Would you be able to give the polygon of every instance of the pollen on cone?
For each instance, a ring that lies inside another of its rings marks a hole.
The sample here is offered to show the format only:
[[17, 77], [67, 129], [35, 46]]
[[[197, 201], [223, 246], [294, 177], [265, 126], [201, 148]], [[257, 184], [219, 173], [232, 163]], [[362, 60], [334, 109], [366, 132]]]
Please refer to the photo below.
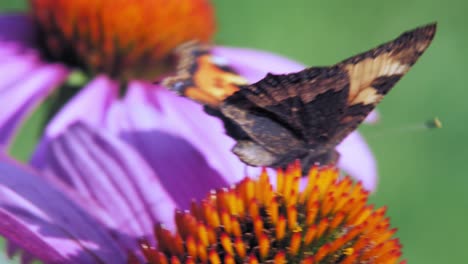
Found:
[[209, 253], [209, 259], [211, 264], [221, 264], [221, 260], [218, 254], [215, 250], [211, 250]]
[[277, 253], [274, 258], [274, 262], [272, 263], [277, 264], [286, 264], [286, 254], [283, 252], [285, 251], [281, 251]]
[[305, 245], [308, 245], [314, 240], [317, 233], [317, 228], [314, 224], [313, 226], [309, 226], [307, 230], [305, 235], [304, 240]]
[[180, 260], [175, 256], [172, 256], [171, 260], [171, 264], [181, 264]]
[[227, 254], [224, 259], [224, 264], [234, 264], [236, 263], [235, 260], [232, 255]]
[[267, 235], [263, 234], [258, 237], [259, 246], [260, 256], [262, 260], [266, 258], [269, 252], [270, 244], [270, 242]]
[[280, 217], [276, 226], [275, 232], [276, 230], [276, 238], [277, 240], [281, 240], [285, 237], [286, 233], [286, 219], [284, 216], [280, 216]]
[[291, 238], [289, 249], [289, 253], [292, 255], [296, 255], [298, 252], [300, 248], [301, 244], [301, 233], [299, 232], [294, 232]]
[[[195, 263], [274, 263], [278, 264], [293, 263], [312, 264], [316, 263], [325, 264], [398, 263], [401, 256], [401, 245], [394, 235], [397, 229], [391, 229], [385, 207], [375, 210], [373, 206], [367, 205], [368, 194], [359, 183], [355, 184], [349, 177], [338, 179], [338, 171], [332, 167], [313, 168], [308, 176], [309, 182], [303, 191], [299, 193], [299, 182], [297, 178], [301, 170], [300, 164], [294, 163], [284, 171], [279, 170], [278, 190], [273, 189], [264, 170], [258, 180], [247, 178], [230, 188], [215, 192], [198, 205], [193, 205], [191, 212], [176, 214], [177, 228], [183, 230], [183, 235], [160, 231], [156, 232], [158, 241], [164, 242], [165, 246], [156, 249], [151, 247], [146, 243], [139, 243], [148, 263], [162, 263], [161, 259], [172, 260], [175, 255], [183, 263], [190, 258]], [[161, 253], [165, 258], [156, 257]], [[184, 252], [180, 254], [182, 243]], [[346, 204], [340, 201], [346, 198]], [[196, 224], [190, 219], [196, 219]], [[183, 224], [184, 219], [189, 223]]]
[[263, 221], [260, 217], [256, 217], [254, 220], [253, 225], [254, 223], [254, 234], [258, 237], [260, 237], [262, 235], [263, 231]]
[[186, 240], [186, 243], [187, 253], [191, 256], [195, 258], [197, 257], [197, 248], [195, 240], [193, 237], [194, 236], [188, 236]]
[[232, 243], [229, 237], [226, 233], [225, 233], [221, 235], [221, 243], [224, 249], [228, 254], [233, 255], [234, 255], [234, 251], [232, 245]]
[[248, 260], [248, 264], [259, 264], [259, 262], [257, 258], [253, 253], [252, 255], [250, 255]]
[[314, 261], [312, 256], [308, 256], [310, 257], [306, 257], [302, 260], [301, 260], [300, 264], [314, 264]]
[[241, 258], [245, 258], [246, 256], [246, 250], [244, 242], [242, 241], [240, 237], [237, 237], [235, 241], [235, 247], [237, 255], [241, 257]]
[[287, 213], [288, 217], [288, 228], [290, 229], [294, 229], [296, 227], [297, 223], [297, 214], [298, 216], [297, 207], [296, 209], [295, 205], [291, 205], [288, 209]]

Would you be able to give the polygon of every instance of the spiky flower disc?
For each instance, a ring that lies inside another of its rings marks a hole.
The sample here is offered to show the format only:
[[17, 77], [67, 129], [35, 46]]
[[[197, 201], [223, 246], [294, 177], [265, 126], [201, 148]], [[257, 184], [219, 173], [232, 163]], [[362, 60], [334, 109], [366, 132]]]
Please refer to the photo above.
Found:
[[104, 73], [119, 80], [140, 79], [154, 80], [155, 76], [167, 72], [171, 66], [171, 51], [177, 46], [187, 41], [195, 39], [204, 42], [209, 41], [214, 33], [215, 26], [213, 9], [208, 0], [180, 0], [174, 1], [160, 0], [31, 0], [33, 18], [38, 26], [39, 37], [47, 54], [50, 58], [68, 62], [72, 65], [80, 67], [92, 74]]
[[216, 191], [200, 203], [193, 203], [190, 212], [176, 212], [177, 233], [173, 234], [159, 225], [155, 229], [155, 235], [159, 246], [153, 247], [146, 241], [141, 241], [140, 247], [148, 263], [209, 263], [214, 264], [225, 263], [229, 264], [240, 263], [301, 263], [305, 264], [320, 263], [339, 263], [343, 264], [358, 263], [397, 263], [401, 255], [401, 246], [398, 239], [392, 237], [397, 229], [390, 229], [389, 219], [385, 215], [386, 208], [374, 209], [371, 205], [367, 205], [368, 192], [363, 189], [360, 183], [354, 184], [349, 177], [339, 179], [337, 169], [332, 167], [320, 168], [315, 167], [310, 170], [307, 185], [303, 191], [299, 191], [299, 184], [301, 169], [300, 164], [295, 163], [284, 172], [280, 170], [277, 176], [277, 187], [275, 191], [269, 181], [265, 170], [258, 179], [245, 179], [231, 188]]

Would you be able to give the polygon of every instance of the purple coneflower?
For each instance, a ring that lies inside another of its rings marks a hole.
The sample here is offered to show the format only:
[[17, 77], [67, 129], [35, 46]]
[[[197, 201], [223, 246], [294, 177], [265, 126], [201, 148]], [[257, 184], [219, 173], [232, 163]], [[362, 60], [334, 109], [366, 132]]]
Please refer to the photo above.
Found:
[[[184, 180], [184, 175], [173, 175], [178, 188], [169, 191], [139, 153], [107, 131], [97, 131], [82, 124], [75, 124], [51, 143], [54, 148], [64, 150], [52, 154], [55, 171], [63, 173], [61, 178], [49, 177], [19, 164], [0, 153], [0, 234], [8, 240], [9, 255], [21, 250], [24, 263], [36, 258], [48, 263], [250, 263], [357, 263], [399, 263], [401, 256], [401, 246], [385, 214], [386, 208], [375, 209], [367, 203], [368, 193], [360, 183], [354, 183], [349, 177], [339, 178], [337, 168], [311, 168], [306, 186], [301, 190], [298, 185], [301, 174], [300, 164], [292, 164], [286, 171], [278, 171], [276, 189], [271, 185], [266, 171], [254, 178], [246, 178], [230, 187], [226, 185], [205, 195], [205, 199], [189, 204], [190, 196], [200, 186]], [[80, 186], [73, 190], [67, 181], [79, 182]], [[181, 207], [189, 207], [190, 211], [174, 211]]]
[[[32, 166], [48, 171], [47, 152], [50, 148], [49, 143], [65, 131], [68, 125], [78, 121], [110, 131], [129, 144], [134, 146], [161, 177], [170, 177], [175, 173], [223, 176], [225, 181], [231, 183], [242, 178], [246, 167], [230, 151], [234, 141], [225, 135], [220, 121], [204, 113], [200, 105], [179, 97], [153, 83], [157, 80], [172, 73], [174, 67], [172, 50], [181, 43], [194, 38], [209, 43], [215, 28], [213, 9], [207, 0], [164, 1], [160, 0], [117, 1], [103, 0], [95, 1], [32, 0], [29, 14], [0, 16], [0, 103], [2, 110], [0, 117], [0, 148], [8, 146], [21, 122], [29, 113], [51, 93], [61, 93], [78, 72], [90, 81], [79, 87], [78, 91], [55, 115], [48, 124], [31, 161]], [[268, 72], [281, 73], [302, 70], [304, 66], [288, 59], [264, 52], [238, 48], [215, 47], [213, 51], [217, 56], [224, 57], [232, 67], [253, 83], [262, 77]], [[374, 159], [363, 139], [355, 132], [338, 147], [342, 155], [339, 166], [355, 177], [362, 180], [365, 188], [374, 189], [376, 182], [376, 171]], [[362, 166], [356, 166], [356, 158]], [[207, 190], [217, 186], [206, 186]]]

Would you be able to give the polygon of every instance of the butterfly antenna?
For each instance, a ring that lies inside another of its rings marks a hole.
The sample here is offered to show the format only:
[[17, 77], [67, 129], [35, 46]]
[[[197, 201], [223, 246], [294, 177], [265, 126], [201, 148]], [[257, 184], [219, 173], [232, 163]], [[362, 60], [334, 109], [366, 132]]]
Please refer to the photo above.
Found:
[[418, 132], [431, 130], [440, 129], [444, 126], [443, 125], [441, 121], [438, 117], [434, 117], [423, 122], [421, 122], [414, 124], [410, 124], [398, 127], [387, 129], [376, 134], [369, 133], [369, 138], [374, 138], [383, 136], [387, 136], [390, 134], [395, 134], [411, 132]]
[[434, 117], [433, 119], [426, 121], [426, 124], [425, 124], [427, 128], [432, 129], [434, 128], [438, 129], [442, 128], [442, 124], [441, 120], [438, 117]]

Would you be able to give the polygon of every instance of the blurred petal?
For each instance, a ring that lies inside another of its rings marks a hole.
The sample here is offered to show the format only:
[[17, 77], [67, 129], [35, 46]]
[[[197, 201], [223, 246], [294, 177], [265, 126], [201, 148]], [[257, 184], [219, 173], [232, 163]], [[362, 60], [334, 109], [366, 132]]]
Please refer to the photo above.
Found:
[[171, 197], [162, 186], [158, 177], [140, 156], [131, 147], [117, 139], [109, 133], [94, 131], [84, 124], [79, 123], [70, 126], [64, 133], [53, 140], [46, 146], [47, 168], [44, 168], [47, 174], [57, 177], [76, 190], [81, 194], [93, 200], [110, 215], [114, 217], [120, 231], [130, 234], [136, 237], [151, 234], [154, 223], [162, 222], [169, 226], [173, 225], [173, 214], [176, 206]]
[[[13, 246], [9, 246], [11, 252], [7, 254], [11, 257], [15, 254], [31, 254], [44, 261], [58, 263], [66, 263], [67, 259], [69, 260], [65, 253], [60, 253], [61, 248], [56, 248], [53, 242], [45, 242], [46, 238], [36, 235], [33, 229], [20, 221], [22, 220], [17, 219], [12, 215], [0, 208], [0, 217], [3, 221], [0, 221], [0, 233], [7, 239], [18, 242], [20, 246], [15, 245]], [[74, 250], [77, 252], [82, 250], [81, 249], [78, 244], [73, 243], [65, 247], [67, 251]], [[65, 233], [61, 234], [64, 240], [68, 240], [72, 242], [74, 240]], [[90, 259], [83, 258], [89, 263]], [[53, 228], [55, 232], [55, 227]]]
[[369, 148], [362, 136], [357, 132], [353, 132], [336, 148], [341, 155], [338, 164], [338, 166], [348, 174], [362, 182], [365, 188], [372, 191], [375, 190], [377, 182], [377, 170], [375, 158]]
[[24, 79], [27, 76], [31, 75], [31, 72], [41, 67], [37, 54], [31, 52], [27, 53], [19, 54], [17, 50], [11, 49], [0, 44], [0, 70], [2, 74], [1, 79], [0, 87], [0, 91], [4, 90], [9, 89], [17, 83]]
[[378, 122], [380, 118], [380, 116], [377, 110], [373, 110], [366, 118], [364, 121], [364, 123], [374, 124]]
[[[35, 259], [36, 258], [29, 253], [22, 249], [18, 246], [10, 242], [9, 242], [7, 243], [6, 244], [6, 255], [11, 259], [16, 256], [20, 256], [20, 263], [23, 264], [27, 264], [32, 263]], [[45, 246], [48, 247], [48, 245]]]
[[102, 124], [108, 109], [117, 96], [118, 85], [106, 77], [102, 76], [96, 78], [85, 87], [64, 106], [47, 125], [44, 135], [34, 153], [31, 160], [31, 164], [36, 167], [40, 168], [47, 163], [44, 159], [44, 146], [47, 145], [50, 140], [59, 135], [71, 124], [77, 121], [82, 121], [87, 124], [98, 125]]
[[127, 95], [122, 102], [114, 104], [108, 119], [107, 126], [127, 142], [135, 147], [147, 161], [159, 177], [161, 182], [168, 192], [174, 195], [174, 199], [181, 208], [188, 208], [191, 198], [200, 199], [204, 197], [213, 189], [227, 186], [226, 181], [232, 183], [243, 176], [242, 170], [244, 166], [229, 150], [233, 143], [232, 139], [225, 136], [220, 121], [205, 114], [199, 105], [158, 87], [149, 87], [145, 84], [138, 82], [132, 82], [129, 87]]
[[7, 42], [13, 42], [21, 44], [24, 47], [35, 47], [36, 43], [36, 33], [35, 28], [31, 19], [27, 14], [2, 14], [0, 17], [0, 41]]
[[95, 263], [97, 258], [115, 263], [124, 263], [125, 259], [120, 249], [109, 235], [108, 231], [74, 203], [55, 186], [49, 184], [31, 170], [15, 163], [7, 157], [0, 155], [0, 220], [0, 234], [15, 245], [20, 247], [35, 256], [48, 263]]
[[107, 77], [103, 76], [99, 76], [93, 80], [88, 84], [75, 96], [60, 111], [49, 124], [46, 129], [46, 136], [53, 137], [62, 133], [69, 125], [78, 121], [82, 121], [87, 124], [98, 125], [103, 121], [106, 113], [111, 103], [116, 99], [118, 90], [118, 84]]
[[17, 127], [36, 105], [40, 102], [45, 99], [47, 95], [63, 81], [67, 74], [67, 72], [64, 67], [57, 65], [38, 65], [34, 57], [30, 58], [24, 57], [24, 61], [21, 57], [0, 62], [0, 70], [2, 70], [2, 79], [0, 85], [0, 104], [2, 107], [2, 113], [0, 116], [0, 145], [7, 145], [10, 141]]
[[306, 66], [290, 59], [268, 52], [244, 48], [222, 47], [216, 47], [213, 52], [216, 55], [226, 59], [230, 66], [231, 66], [241, 75], [248, 79], [252, 83], [262, 79], [268, 73], [284, 74], [303, 70]]

